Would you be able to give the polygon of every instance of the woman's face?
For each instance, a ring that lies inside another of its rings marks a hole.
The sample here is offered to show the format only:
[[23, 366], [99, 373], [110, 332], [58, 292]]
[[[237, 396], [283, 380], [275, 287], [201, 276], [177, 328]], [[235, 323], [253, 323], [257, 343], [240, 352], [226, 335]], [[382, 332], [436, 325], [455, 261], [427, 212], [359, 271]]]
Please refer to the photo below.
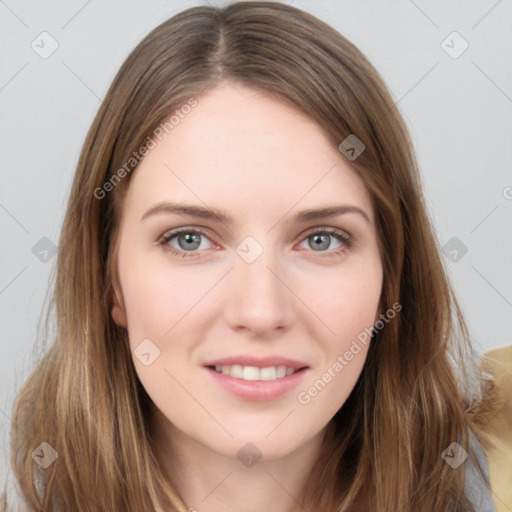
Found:
[[[187, 114], [149, 151], [133, 175], [123, 207], [118, 254], [118, 289], [121, 302], [116, 301], [111, 315], [118, 324], [127, 327], [136, 373], [164, 421], [167, 432], [191, 439], [219, 454], [233, 457], [249, 441], [269, 460], [288, 454], [319, 434], [346, 400], [360, 375], [367, 354], [369, 336], [363, 336], [379, 317], [378, 305], [382, 286], [382, 270], [372, 205], [362, 181], [325, 137], [319, 126], [302, 114], [254, 90], [224, 83], [197, 99], [197, 105]], [[323, 216], [313, 213], [329, 207], [340, 210], [335, 215]]]

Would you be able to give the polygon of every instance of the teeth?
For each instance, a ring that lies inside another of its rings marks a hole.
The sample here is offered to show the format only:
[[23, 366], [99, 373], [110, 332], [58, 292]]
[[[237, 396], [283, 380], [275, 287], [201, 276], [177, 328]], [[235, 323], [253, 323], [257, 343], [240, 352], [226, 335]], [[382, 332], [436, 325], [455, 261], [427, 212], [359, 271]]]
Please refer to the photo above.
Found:
[[245, 380], [252, 380], [252, 381], [261, 379], [260, 378], [260, 369], [256, 367], [246, 366], [243, 369], [243, 374], [242, 379]]
[[276, 370], [276, 377], [278, 378], [282, 378], [286, 376], [287, 367], [285, 366], [278, 366]]
[[228, 365], [227, 369], [229, 373], [224, 373], [227, 374], [233, 376], [231, 377], [239, 378], [243, 378], [243, 367], [240, 365], [233, 365], [230, 370], [229, 372], [229, 367]]
[[264, 381], [269, 381], [279, 379], [292, 374], [296, 371], [294, 368], [288, 368], [284, 365], [261, 368], [249, 366], [235, 365], [230, 366], [226, 365], [219, 366], [215, 366], [215, 370], [219, 373], [244, 380], [251, 381], [261, 380]]
[[276, 379], [276, 368], [274, 367], [266, 367], [268, 368], [264, 368], [260, 369], [260, 380], [272, 380]]

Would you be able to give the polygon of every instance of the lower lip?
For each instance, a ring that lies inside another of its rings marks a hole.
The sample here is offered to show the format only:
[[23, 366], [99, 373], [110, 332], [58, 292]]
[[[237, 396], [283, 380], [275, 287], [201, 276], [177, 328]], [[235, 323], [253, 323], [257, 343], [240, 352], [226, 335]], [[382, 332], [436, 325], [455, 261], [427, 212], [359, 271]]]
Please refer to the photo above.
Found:
[[238, 397], [246, 400], [261, 401], [268, 401], [273, 400], [289, 392], [298, 386], [303, 379], [308, 368], [304, 368], [288, 376], [270, 381], [261, 381], [263, 380], [252, 381], [236, 378], [218, 372], [214, 369], [206, 367], [206, 370], [211, 374], [213, 379], [227, 390]]

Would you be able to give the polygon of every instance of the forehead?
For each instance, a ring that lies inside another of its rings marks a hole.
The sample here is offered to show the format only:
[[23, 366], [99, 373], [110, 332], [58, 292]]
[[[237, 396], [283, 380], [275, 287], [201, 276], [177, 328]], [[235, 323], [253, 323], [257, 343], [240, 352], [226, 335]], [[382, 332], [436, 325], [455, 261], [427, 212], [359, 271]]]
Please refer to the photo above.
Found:
[[351, 203], [366, 209], [371, 218], [371, 201], [362, 180], [330, 142], [321, 126], [298, 110], [259, 91], [239, 85], [223, 83], [197, 98], [197, 106], [186, 115], [180, 117], [179, 121], [145, 157], [134, 172], [126, 200], [141, 214], [158, 201], [181, 201], [221, 208], [235, 215], [250, 212], [268, 213], [275, 218], [277, 205], [284, 212], [297, 205], [300, 210], [327, 204]]

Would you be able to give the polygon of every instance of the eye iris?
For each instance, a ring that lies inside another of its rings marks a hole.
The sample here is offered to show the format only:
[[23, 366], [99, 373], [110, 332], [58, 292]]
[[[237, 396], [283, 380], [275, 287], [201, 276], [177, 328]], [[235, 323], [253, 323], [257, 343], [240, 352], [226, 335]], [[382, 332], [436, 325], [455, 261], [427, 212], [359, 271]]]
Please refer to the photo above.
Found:
[[314, 244], [316, 244], [313, 246], [322, 249], [326, 249], [329, 247], [330, 243], [330, 235], [326, 234], [316, 234], [311, 237], [309, 237], [315, 240]]
[[[200, 234], [190, 233], [186, 233], [179, 236], [178, 237], [178, 242], [181, 248], [185, 250], [190, 249], [197, 249], [200, 244]], [[182, 238], [183, 239], [188, 243], [196, 244], [192, 248], [190, 245], [183, 247], [181, 243]]]

